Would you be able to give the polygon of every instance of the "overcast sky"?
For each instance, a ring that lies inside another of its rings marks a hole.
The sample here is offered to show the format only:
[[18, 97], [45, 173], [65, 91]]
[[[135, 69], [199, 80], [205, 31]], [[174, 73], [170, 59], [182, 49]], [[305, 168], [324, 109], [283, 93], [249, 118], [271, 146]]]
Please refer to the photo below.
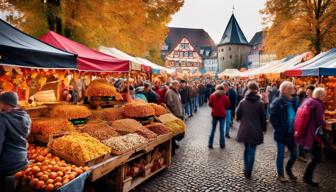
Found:
[[196, 28], [201, 28], [205, 29], [217, 44], [219, 42], [232, 13], [233, 5], [235, 8], [234, 13], [237, 20], [248, 41], [250, 41], [255, 33], [262, 30], [261, 22], [262, 20], [262, 16], [259, 12], [264, 6], [266, 0], [185, 0], [184, 6], [173, 16], [172, 21], [167, 25], [173, 27]]

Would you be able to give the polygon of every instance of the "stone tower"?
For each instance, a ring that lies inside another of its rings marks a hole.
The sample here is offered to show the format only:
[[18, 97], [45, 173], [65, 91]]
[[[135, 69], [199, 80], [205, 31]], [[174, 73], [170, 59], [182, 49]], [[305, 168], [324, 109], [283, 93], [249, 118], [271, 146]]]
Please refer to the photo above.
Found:
[[247, 66], [248, 58], [248, 56], [251, 50], [251, 46], [247, 40], [238, 23], [233, 13], [232, 15], [222, 37], [221, 41], [220, 42], [217, 46], [218, 50], [218, 55], [219, 71], [223, 71], [224, 69], [235, 68], [239, 68]]

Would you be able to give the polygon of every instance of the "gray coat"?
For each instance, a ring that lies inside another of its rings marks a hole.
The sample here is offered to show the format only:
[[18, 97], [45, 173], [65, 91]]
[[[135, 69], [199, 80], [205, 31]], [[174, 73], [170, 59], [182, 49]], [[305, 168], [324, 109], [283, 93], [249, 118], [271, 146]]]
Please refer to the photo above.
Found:
[[171, 88], [167, 91], [167, 92], [165, 96], [165, 103], [170, 111], [177, 117], [181, 118], [183, 117], [182, 112], [182, 106], [180, 94], [176, 91]]
[[236, 118], [240, 123], [240, 124], [237, 136], [237, 141], [239, 142], [251, 144], [258, 145], [263, 143], [263, 133], [266, 129], [267, 124], [266, 121], [265, 106], [260, 97], [257, 93], [253, 92], [247, 94], [245, 98], [240, 102], [236, 110]]
[[26, 166], [28, 162], [27, 155], [27, 142], [26, 138], [30, 132], [31, 124], [31, 120], [28, 114], [25, 111], [16, 109], [10, 112], [0, 112], [0, 172], [10, 174], [19, 170]]

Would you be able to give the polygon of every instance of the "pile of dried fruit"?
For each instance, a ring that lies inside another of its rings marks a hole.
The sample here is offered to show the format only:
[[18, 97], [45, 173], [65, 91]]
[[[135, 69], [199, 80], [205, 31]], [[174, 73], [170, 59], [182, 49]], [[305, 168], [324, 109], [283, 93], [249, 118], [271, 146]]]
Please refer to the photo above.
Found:
[[155, 133], [158, 135], [163, 135], [171, 133], [171, 131], [165, 126], [161, 123], [152, 123], [150, 124], [145, 126], [146, 128]]
[[66, 154], [78, 159], [79, 161], [83, 162], [87, 162], [94, 159], [109, 153], [111, 152], [110, 148], [105, 145], [98, 140], [85, 133], [71, 133], [73, 134], [66, 135], [55, 139], [50, 142], [49, 142], [48, 146], [52, 149], [59, 152]]
[[133, 133], [137, 131], [142, 130], [144, 129], [143, 125], [137, 121], [133, 119], [120, 119], [122, 120], [117, 120], [112, 122], [112, 127], [118, 132], [123, 135], [130, 133]]
[[54, 107], [51, 112], [51, 117], [60, 118], [65, 118], [70, 120], [87, 118], [92, 114], [90, 110], [85, 106], [77, 105], [58, 105]]
[[176, 133], [176, 134], [185, 132], [186, 125], [185, 124], [182, 120], [174, 116], [174, 115], [170, 113], [159, 116], [158, 118], [171, 132]]
[[93, 116], [97, 118], [98, 119], [102, 119], [102, 120], [111, 122], [112, 121], [123, 119], [125, 117], [123, 116], [124, 108], [122, 107], [118, 107], [120, 108], [110, 108], [104, 109], [93, 111]]
[[144, 128], [144, 129], [139, 130], [134, 133], [136, 133], [150, 140], [153, 140], [157, 138], [157, 134], [153, 132], [148, 129]]
[[78, 167], [74, 165], [69, 164], [57, 157], [48, 152], [47, 148], [42, 147], [38, 147], [34, 145], [30, 145], [28, 149], [28, 154], [29, 160], [35, 160], [24, 169], [16, 173], [15, 176], [16, 179], [23, 179], [23, 184], [30, 184], [32, 188], [49, 192], [56, 190], [65, 185], [72, 180], [81, 174], [89, 170], [89, 167]]
[[115, 87], [107, 82], [106, 80], [102, 79], [97, 79], [99, 80], [92, 81], [88, 87], [87, 90], [87, 94], [88, 96], [105, 97], [115, 97], [116, 101], [123, 100], [123, 98], [120, 93], [118, 93]]
[[101, 123], [95, 122], [91, 122], [93, 123], [89, 123], [83, 127], [82, 131], [101, 141], [108, 139], [112, 137], [119, 136], [120, 134], [114, 130], [113, 129], [113, 128], [106, 123], [104, 122], [99, 122]]
[[45, 119], [37, 119], [32, 121], [32, 133], [39, 134], [40, 134], [43, 136], [48, 137], [54, 134], [66, 132], [70, 132], [75, 131], [75, 129], [71, 123], [67, 119], [61, 118], [49, 118]]
[[158, 116], [162, 115], [167, 113], [167, 109], [164, 107], [160, 105], [154, 103], [150, 103], [151, 107], [155, 110], [155, 115]]
[[113, 151], [125, 151], [133, 148], [139, 146], [139, 145], [148, 143], [148, 140], [142, 136], [141, 136], [137, 134], [127, 134], [127, 135], [116, 137], [111, 138], [103, 142], [107, 145], [113, 150], [112, 152], [113, 154]]
[[134, 102], [127, 103], [124, 107], [124, 114], [125, 116], [133, 118], [146, 117], [154, 116], [155, 115], [155, 111], [151, 105], [147, 103], [139, 102], [134, 101]]

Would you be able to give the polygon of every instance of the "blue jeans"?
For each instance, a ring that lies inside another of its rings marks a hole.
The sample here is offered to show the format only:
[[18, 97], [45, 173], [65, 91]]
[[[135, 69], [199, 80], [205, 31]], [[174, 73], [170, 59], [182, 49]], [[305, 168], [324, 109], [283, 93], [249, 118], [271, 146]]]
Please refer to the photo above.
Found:
[[194, 100], [193, 104], [194, 108], [194, 112], [197, 112], [198, 102], [198, 96], [196, 96], [192, 99]]
[[228, 135], [229, 135], [230, 130], [231, 118], [231, 110], [226, 110], [226, 120], [225, 124], [226, 122], [225, 129], [225, 134]]
[[277, 168], [278, 176], [284, 176], [284, 163], [285, 147], [287, 146], [288, 149], [290, 153], [290, 156], [286, 166], [286, 170], [287, 172], [291, 172], [292, 170], [292, 168], [297, 158], [297, 149], [296, 145], [293, 140], [293, 142], [289, 144], [283, 144], [278, 142], [277, 145], [278, 152], [277, 153], [277, 158], [276, 162]]
[[201, 107], [205, 102], [205, 95], [204, 94], [200, 94], [199, 99], [199, 103]]
[[215, 134], [218, 121], [219, 121], [220, 135], [220, 145], [221, 147], [225, 145], [224, 127], [225, 119], [226, 118], [221, 118], [213, 117], [212, 122], [212, 128], [211, 133], [209, 139], [208, 145], [211, 146], [213, 145], [213, 142]]
[[250, 173], [252, 172], [255, 158], [256, 149], [256, 145], [250, 144], [245, 143], [244, 159], [244, 163], [245, 171]]
[[186, 116], [191, 116], [192, 115], [192, 111], [191, 108], [192, 110], [191, 102], [190, 101], [186, 102], [188, 103], [182, 104], [183, 111], [183, 115]]
[[189, 100], [187, 104], [188, 106], [188, 115], [191, 116], [193, 115], [193, 109], [192, 111], [193, 107], [192, 104], [193, 106], [193, 102], [191, 98], [190, 102]]

